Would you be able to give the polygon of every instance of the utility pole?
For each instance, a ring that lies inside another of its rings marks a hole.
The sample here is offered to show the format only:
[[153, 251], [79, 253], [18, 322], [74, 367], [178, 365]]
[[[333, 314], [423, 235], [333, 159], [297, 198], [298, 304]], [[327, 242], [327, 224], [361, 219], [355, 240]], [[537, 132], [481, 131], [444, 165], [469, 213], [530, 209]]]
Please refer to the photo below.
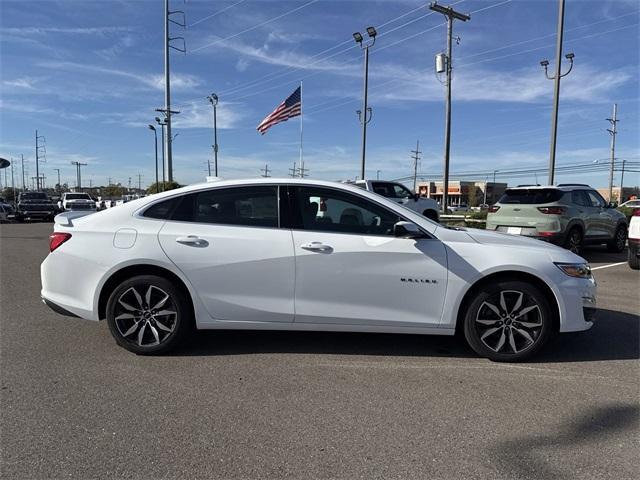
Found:
[[76, 182], [77, 186], [77, 190], [80, 192], [82, 191], [81, 182], [81, 167], [87, 165], [86, 163], [82, 163], [77, 161], [72, 161], [71, 164], [76, 166], [77, 173]]
[[[172, 144], [175, 137], [171, 137], [171, 131], [169, 127], [169, 118], [173, 115], [179, 114], [181, 111], [169, 111], [165, 109], [156, 109], [155, 111], [162, 113], [164, 116], [164, 120], [162, 123], [157, 116], [156, 121], [162, 126], [163, 134], [163, 179], [165, 176], [165, 168], [166, 170], [166, 178], [169, 182], [173, 181], [173, 172], [172, 161], [169, 155], [169, 149]], [[164, 165], [165, 151], [166, 153], [166, 169]]]
[[447, 210], [448, 198], [449, 171], [450, 157], [451, 131], [451, 113], [452, 79], [452, 51], [453, 23], [454, 19], [460, 20], [464, 22], [470, 20], [470, 15], [465, 15], [454, 10], [451, 6], [446, 7], [439, 5], [436, 1], [429, 5], [430, 10], [443, 14], [447, 19], [447, 43], [446, 66], [446, 92], [445, 115], [446, 119], [445, 132], [444, 173], [443, 184], [443, 198], [442, 209], [445, 214]]
[[310, 170], [301, 165], [298, 169], [299, 178], [303, 178], [309, 176], [308, 171]]
[[269, 174], [270, 172], [270, 171], [268, 167], [268, 164], [266, 164], [264, 169], [260, 169], [261, 172], [264, 172], [260, 176], [266, 178], [271, 176]]
[[138, 194], [140, 194], [141, 190], [141, 180], [142, 174], [138, 173], [140, 174], [137, 174], [138, 180]]
[[[169, 11], [169, 0], [164, 0], [164, 31], [165, 35], [164, 50], [165, 76], [165, 106], [164, 111], [166, 118], [167, 135], [165, 140], [166, 144], [167, 160], [167, 174], [169, 182], [173, 181], [172, 147], [171, 120], [171, 115], [179, 112], [171, 112], [171, 106], [170, 83], [170, 57], [169, 53], [171, 48], [186, 54], [186, 45], [183, 37], [170, 37], [170, 22], [185, 28], [186, 24], [185, 15], [183, 11]], [[183, 18], [182, 24], [171, 19], [170, 17], [175, 14], [181, 14]], [[174, 40], [182, 40], [183, 44], [181, 49], [170, 44]]]
[[376, 170], [376, 180], [379, 180], [380, 176], [380, 174], [381, 170]]
[[[207, 97], [207, 98], [213, 107], [213, 122], [214, 140], [214, 144], [212, 145], [214, 156], [214, 174], [217, 178], [218, 174], [218, 154], [217, 131], [217, 106], [219, 101], [218, 96], [214, 93]], [[209, 160], [208, 162], [208, 169], [209, 177], [211, 174], [211, 168]]]
[[165, 181], [166, 183], [165, 164], [166, 164], [165, 159], [165, 131], [166, 121], [161, 120], [160, 117], [155, 117], [156, 122], [161, 126], [162, 134], [162, 139], [161, 143], [162, 147], [162, 187], [163, 185], [162, 191], [164, 191]]
[[549, 185], [553, 185], [555, 180], [555, 164], [557, 137], [558, 111], [559, 105], [560, 83], [561, 78], [569, 74], [573, 67], [573, 58], [576, 56], [572, 53], [567, 54], [566, 57], [570, 62], [570, 66], [567, 72], [563, 74], [561, 73], [562, 63], [562, 55], [564, 20], [564, 12], [565, 0], [559, 0], [559, 6], [557, 36], [556, 55], [555, 76], [548, 76], [548, 69], [549, 61], [545, 59], [539, 63], [544, 69], [546, 78], [554, 81], [554, 103], [552, 117], [552, 124], [550, 150], [549, 165]]
[[420, 159], [420, 154], [422, 153], [419, 149], [419, 140], [418, 140], [416, 145], [416, 149], [410, 152], [410, 153], [414, 154], [410, 157], [414, 160], [414, 183], [413, 181], [414, 187], [414, 193], [417, 193], [417, 173], [418, 163]]
[[130, 193], [131, 189], [131, 177], [128, 177], [128, 193]]
[[374, 27], [370, 26], [365, 29], [370, 39], [369, 43], [363, 43], [364, 37], [360, 32], [355, 32], [353, 36], [356, 42], [364, 51], [364, 75], [363, 98], [363, 109], [357, 111], [358, 118], [362, 126], [361, 170], [360, 168], [361, 179], [365, 179], [365, 165], [367, 124], [371, 121], [372, 113], [372, 109], [368, 105], [368, 82], [369, 48], [373, 46], [375, 43], [377, 32]]
[[623, 190], [624, 180], [625, 164], [626, 160], [622, 158], [622, 167], [620, 183], [620, 197], [618, 201], [619, 203], [623, 203], [624, 201]]
[[296, 163], [294, 160], [293, 165], [293, 167], [289, 169], [290, 173], [289, 176], [293, 178], [294, 178], [297, 176], [297, 172]]
[[22, 181], [22, 188], [23, 192], [26, 191], [25, 177], [24, 162], [24, 156], [25, 155], [21, 154], [21, 163]]
[[13, 202], [14, 206], [15, 206], [17, 202], [16, 197], [15, 186], [14, 175], [14, 171], [13, 158], [11, 158], [11, 176], [12, 192]]
[[35, 151], [36, 173], [36, 191], [40, 191], [41, 187], [40, 185], [39, 164], [41, 154], [46, 154], [46, 150], [44, 144], [43, 144], [46, 140], [44, 136], [39, 136], [36, 129], [35, 136]]
[[[610, 133], [611, 139], [611, 160], [610, 164], [609, 187], [609, 202], [613, 202], [613, 178], [614, 174], [615, 152], [615, 147], [617, 131], [617, 124], [619, 120], [617, 118], [617, 104], [614, 104], [613, 109], [613, 114], [611, 118], [606, 119], [611, 123], [612, 128], [606, 130]], [[622, 190], [620, 193], [620, 197], [622, 197]]]
[[54, 168], [53, 170], [57, 171], [57, 176], [58, 182], [57, 181], [58, 188], [57, 186], [57, 190], [59, 193], [61, 189], [60, 178], [60, 168]]

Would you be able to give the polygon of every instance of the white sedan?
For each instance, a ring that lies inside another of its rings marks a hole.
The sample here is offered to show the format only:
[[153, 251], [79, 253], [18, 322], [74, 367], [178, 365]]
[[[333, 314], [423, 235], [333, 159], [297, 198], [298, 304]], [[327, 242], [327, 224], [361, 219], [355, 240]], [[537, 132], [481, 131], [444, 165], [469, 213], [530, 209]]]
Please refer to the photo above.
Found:
[[[555, 333], [589, 330], [595, 310], [596, 286], [586, 261], [569, 251], [540, 241], [482, 230], [448, 229], [394, 202], [354, 186], [331, 182], [269, 178], [199, 184], [146, 197], [88, 216], [76, 211], [58, 215], [50, 243], [50, 252], [41, 267], [43, 301], [57, 312], [97, 321], [105, 318], [118, 345], [138, 354], [161, 354], [178, 345], [192, 328], [378, 332], [439, 335], [453, 335], [460, 330], [477, 354], [499, 361], [518, 361], [533, 355]], [[318, 198], [332, 215], [319, 215]]]

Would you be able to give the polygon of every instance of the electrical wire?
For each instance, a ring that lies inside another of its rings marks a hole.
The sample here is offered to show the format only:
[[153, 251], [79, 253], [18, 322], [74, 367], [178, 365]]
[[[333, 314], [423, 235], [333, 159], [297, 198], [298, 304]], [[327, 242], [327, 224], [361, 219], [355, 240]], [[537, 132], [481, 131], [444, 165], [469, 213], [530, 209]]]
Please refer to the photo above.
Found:
[[239, 1], [218, 11], [199, 20], [189, 25], [188, 26], [188, 27], [192, 27], [211, 18], [215, 17], [224, 12], [246, 1], [247, 0], [239, 0]]

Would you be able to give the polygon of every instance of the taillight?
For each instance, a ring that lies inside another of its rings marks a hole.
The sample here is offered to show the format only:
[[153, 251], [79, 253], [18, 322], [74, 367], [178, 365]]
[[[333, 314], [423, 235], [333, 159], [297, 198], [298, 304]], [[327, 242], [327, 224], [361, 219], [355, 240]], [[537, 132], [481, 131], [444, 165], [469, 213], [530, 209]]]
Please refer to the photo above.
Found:
[[488, 208], [488, 213], [493, 213], [497, 212], [500, 208], [500, 206], [493, 205]]
[[50, 235], [50, 252], [52, 252], [58, 248], [61, 245], [72, 237], [71, 233], [61, 232], [55, 232]]
[[637, 208], [633, 210], [632, 215], [633, 216], [640, 216], [640, 208]]
[[561, 215], [565, 213], [566, 212], [566, 208], [564, 207], [556, 206], [553, 206], [549, 207], [539, 207], [537, 208], [541, 213], [546, 214], [550, 214]]

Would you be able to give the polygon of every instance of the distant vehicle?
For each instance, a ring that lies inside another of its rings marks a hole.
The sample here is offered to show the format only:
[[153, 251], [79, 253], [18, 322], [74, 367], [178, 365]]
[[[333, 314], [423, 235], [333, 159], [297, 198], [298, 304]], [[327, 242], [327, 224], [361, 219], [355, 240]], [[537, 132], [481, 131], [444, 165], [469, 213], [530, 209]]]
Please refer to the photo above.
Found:
[[628, 263], [630, 267], [635, 270], [640, 269], [640, 207], [635, 209], [634, 210], [629, 224], [628, 245]]
[[507, 189], [497, 203], [489, 208], [485, 229], [530, 237], [558, 244], [578, 254], [585, 244], [606, 244], [609, 251], [622, 252], [626, 244], [627, 230], [627, 222], [625, 216], [614, 208], [612, 204], [608, 204], [596, 190], [584, 184], [561, 184], [557, 186], [528, 186]]
[[96, 202], [91, 198], [89, 194], [80, 192], [64, 192], [58, 204], [58, 206], [61, 211], [73, 210], [96, 210]]
[[629, 200], [619, 205], [618, 207], [622, 207], [633, 208], [640, 207], [640, 199], [631, 199], [633, 200]]
[[5, 203], [0, 203], [0, 223], [5, 223], [13, 219], [15, 215], [14, 216], [14, 211], [13, 207], [9, 204]]
[[467, 204], [461, 203], [462, 204], [454, 205], [450, 205], [448, 206], [448, 210], [455, 213], [462, 212], [468, 212], [469, 208]]
[[[518, 361], [534, 355], [555, 333], [589, 330], [595, 313], [596, 287], [587, 261], [572, 253], [531, 239], [478, 230], [450, 230], [384, 197], [350, 185], [324, 181], [266, 178], [199, 184], [157, 194], [96, 215], [80, 211], [58, 214], [49, 246], [50, 253], [41, 265], [42, 300], [58, 313], [96, 320], [105, 319], [117, 344], [137, 354], [160, 354], [176, 346], [194, 328], [203, 329], [341, 331], [452, 335], [460, 331], [479, 355], [501, 361]], [[319, 216], [321, 198], [334, 218]]]
[[400, 204], [434, 221], [439, 222], [439, 208], [437, 202], [432, 199], [426, 198], [414, 193], [406, 187], [400, 183], [380, 180], [359, 180], [353, 183], [353, 184], [368, 191], [374, 192]]
[[46, 193], [42, 192], [24, 192], [19, 195], [16, 215], [16, 219], [21, 221], [32, 220], [52, 220], [57, 212], [56, 206], [50, 200]]

